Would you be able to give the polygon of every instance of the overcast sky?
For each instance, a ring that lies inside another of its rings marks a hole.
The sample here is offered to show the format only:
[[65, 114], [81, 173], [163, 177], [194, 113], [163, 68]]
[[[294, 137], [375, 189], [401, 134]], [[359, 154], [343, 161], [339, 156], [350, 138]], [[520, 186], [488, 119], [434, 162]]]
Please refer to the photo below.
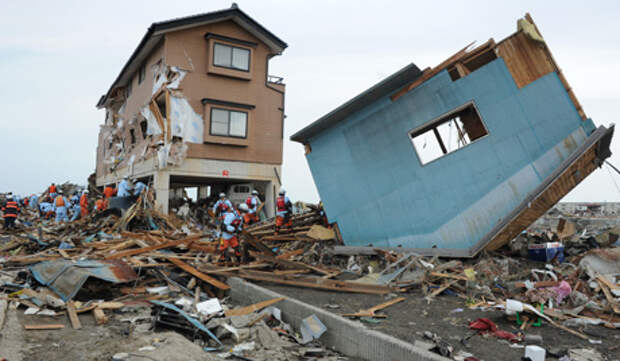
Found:
[[[293, 199], [316, 201], [318, 196], [300, 144], [288, 141], [289, 136], [352, 97], [409, 63], [414, 62], [420, 69], [438, 64], [471, 41], [483, 42], [492, 37], [499, 41], [516, 30], [516, 20], [529, 10], [585, 110], [598, 126], [615, 122], [620, 99], [620, 1], [441, 1], [290, 1], [237, 1], [239, 7], [290, 45], [283, 55], [271, 60], [270, 73], [284, 77], [287, 87], [283, 181]], [[109, 87], [151, 23], [229, 7], [230, 1], [77, 1], [2, 1], [0, 8], [0, 119], [0, 192], [11, 190], [21, 194], [41, 191], [51, 182], [62, 183], [68, 180], [82, 185], [94, 170], [98, 130], [104, 119], [104, 111], [95, 109], [96, 101]], [[595, 172], [565, 198], [571, 201], [620, 201], [620, 192], [614, 182], [620, 183], [620, 176], [609, 173], [606, 167]], [[612, 163], [620, 167], [620, 143], [617, 134], [612, 143]]]

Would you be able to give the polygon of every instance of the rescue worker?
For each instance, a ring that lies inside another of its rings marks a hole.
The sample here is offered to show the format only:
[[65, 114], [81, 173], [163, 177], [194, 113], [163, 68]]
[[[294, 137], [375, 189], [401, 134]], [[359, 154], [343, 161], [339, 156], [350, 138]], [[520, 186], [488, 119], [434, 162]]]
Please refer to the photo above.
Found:
[[79, 203], [80, 207], [80, 214], [82, 218], [86, 217], [88, 214], [88, 190], [84, 190], [81, 195]]
[[133, 195], [135, 196], [139, 196], [142, 192], [144, 190], [148, 188], [145, 183], [141, 182], [142, 181], [137, 181], [134, 186]]
[[11, 228], [15, 229], [15, 222], [20, 211], [18, 204], [14, 201], [13, 196], [9, 194], [7, 197], [7, 200], [5, 204], [2, 208], [3, 215], [4, 221], [4, 225], [3, 229], [7, 230]]
[[218, 219], [220, 215], [222, 215], [224, 210], [224, 206], [230, 210], [234, 212], [232, 204], [227, 198], [226, 200], [226, 194], [222, 192], [222, 193], [219, 194], [219, 200], [214, 204], [213, 208], [213, 212]]
[[77, 195], [74, 195], [71, 199], [71, 206], [72, 216], [70, 220], [70, 222], [77, 220], [81, 212], [80, 200], [79, 199]]
[[53, 206], [51, 202], [49, 201], [49, 197], [45, 197], [41, 203], [39, 204], [39, 208], [40, 216], [46, 218], [44, 219], [49, 219], [53, 213]]
[[261, 202], [258, 196], [258, 191], [253, 190], [250, 197], [245, 201], [249, 209], [248, 213], [244, 216], [244, 222], [249, 225], [259, 221], [258, 212], [258, 207], [260, 206]]
[[276, 213], [275, 232], [277, 235], [282, 226], [287, 227], [292, 227], [291, 213], [292, 215], [292, 204], [290, 200], [286, 195], [286, 192], [282, 187], [279, 192], [279, 195], [276, 200]]
[[53, 183], [52, 182], [49, 188], [48, 187], [48, 192], [51, 198], [54, 199], [56, 198], [57, 194], [57, 188], [55, 184]]
[[55, 221], [56, 223], [63, 222], [68, 222], [68, 218], [67, 211], [70, 204], [68, 200], [63, 196], [62, 191], [58, 191], [58, 194], [54, 201], [53, 205], [53, 209], [56, 214]]
[[117, 191], [113, 184], [112, 186], [106, 186], [103, 191], [104, 196], [105, 198], [109, 198], [115, 196], [117, 193]]
[[36, 194], [32, 194], [30, 197], [29, 204], [30, 208], [34, 209], [38, 209], [38, 197]]
[[[226, 261], [230, 260], [230, 255], [228, 250], [231, 249], [235, 257], [241, 257], [240, 246], [239, 240], [237, 236], [242, 231], [243, 225], [243, 218], [234, 212], [233, 208], [226, 205], [223, 206], [224, 212], [224, 219], [221, 225], [221, 236], [219, 248], [220, 256], [220, 261], [224, 260]], [[239, 211], [243, 214], [247, 213], [249, 209], [245, 203], [239, 205]]]
[[95, 210], [100, 212], [106, 209], [106, 203], [103, 198], [98, 198], [95, 204]]
[[131, 196], [132, 185], [129, 181], [129, 180], [128, 176], [124, 176], [122, 181], [119, 183], [118, 188], [117, 196], [120, 197], [127, 197]]

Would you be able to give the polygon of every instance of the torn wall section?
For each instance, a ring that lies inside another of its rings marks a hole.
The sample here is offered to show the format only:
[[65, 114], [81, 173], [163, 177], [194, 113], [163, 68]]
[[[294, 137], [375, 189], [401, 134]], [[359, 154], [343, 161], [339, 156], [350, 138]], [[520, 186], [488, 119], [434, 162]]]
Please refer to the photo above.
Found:
[[126, 167], [132, 175], [134, 163], [157, 157], [156, 165], [159, 170], [169, 167], [181, 165], [185, 159], [188, 147], [185, 142], [203, 144], [204, 121], [200, 115], [196, 113], [182, 93], [179, 87], [187, 72], [177, 67], [170, 67], [158, 61], [153, 67], [153, 86], [150, 99], [142, 106], [137, 114], [128, 119], [124, 119], [122, 115], [127, 99], [126, 92], [118, 92], [112, 106], [108, 107], [105, 124], [101, 128], [104, 150], [104, 163], [106, 172], [111, 172]]

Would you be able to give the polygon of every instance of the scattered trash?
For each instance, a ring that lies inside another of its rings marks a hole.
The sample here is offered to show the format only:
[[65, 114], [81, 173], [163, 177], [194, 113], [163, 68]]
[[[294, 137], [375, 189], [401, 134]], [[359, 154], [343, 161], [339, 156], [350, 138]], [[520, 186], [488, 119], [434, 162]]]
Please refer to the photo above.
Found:
[[306, 344], [314, 340], [319, 338], [327, 329], [324, 324], [320, 321], [316, 315], [312, 315], [302, 320], [300, 327], [300, 332], [302, 336], [300, 344]]

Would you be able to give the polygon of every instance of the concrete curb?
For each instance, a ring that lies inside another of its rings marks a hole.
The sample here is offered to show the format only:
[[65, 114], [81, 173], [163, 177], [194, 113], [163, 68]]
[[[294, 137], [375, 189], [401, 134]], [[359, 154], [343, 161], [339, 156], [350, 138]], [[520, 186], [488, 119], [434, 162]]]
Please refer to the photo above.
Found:
[[282, 310], [284, 321], [291, 324], [295, 329], [299, 329], [302, 319], [315, 314], [328, 329], [320, 339], [325, 345], [351, 357], [357, 357], [370, 361], [445, 361], [450, 360], [439, 355], [420, 348], [391, 336], [369, 329], [362, 325], [298, 300], [290, 298], [239, 278], [229, 278], [228, 283], [231, 287], [230, 296], [234, 301], [246, 303], [255, 303], [269, 299], [280, 297], [286, 297], [284, 301], [279, 302], [274, 306]]

